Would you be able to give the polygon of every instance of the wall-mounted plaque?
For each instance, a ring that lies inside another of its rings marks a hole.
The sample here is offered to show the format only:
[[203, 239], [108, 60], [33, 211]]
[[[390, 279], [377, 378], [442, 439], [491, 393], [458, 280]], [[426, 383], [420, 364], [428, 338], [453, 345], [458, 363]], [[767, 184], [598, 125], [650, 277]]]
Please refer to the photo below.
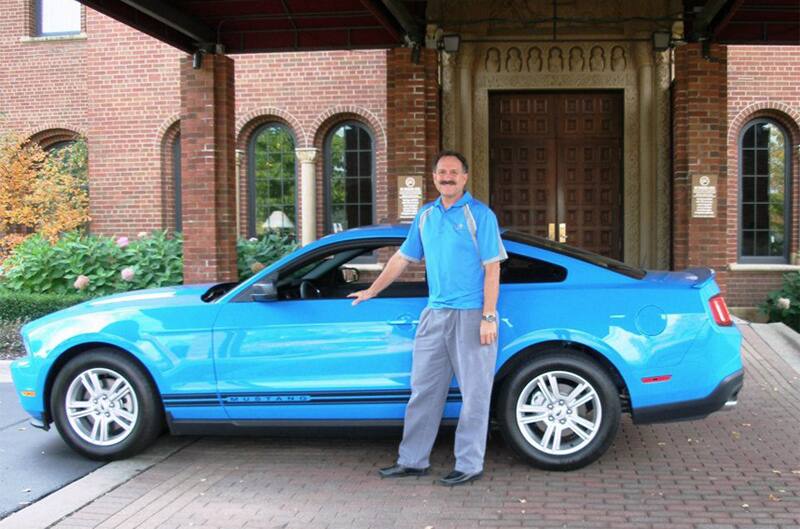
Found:
[[423, 203], [422, 186], [422, 177], [416, 176], [400, 176], [398, 179], [398, 208], [400, 220], [411, 220], [415, 217]]
[[717, 175], [692, 175], [692, 196], [691, 201], [692, 217], [697, 218], [715, 218], [717, 209]]

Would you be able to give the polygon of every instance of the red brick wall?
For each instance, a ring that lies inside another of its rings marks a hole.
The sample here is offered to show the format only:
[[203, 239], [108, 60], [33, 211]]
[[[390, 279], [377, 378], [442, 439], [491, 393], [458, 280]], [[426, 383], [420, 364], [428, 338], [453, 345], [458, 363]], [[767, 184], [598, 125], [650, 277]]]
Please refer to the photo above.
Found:
[[[90, 9], [85, 9], [86, 40], [21, 43], [20, 37], [30, 34], [31, 19], [28, 0], [0, 0], [3, 16], [0, 20], [0, 65], [12, 75], [0, 75], [0, 91], [7, 120], [0, 122], [0, 131], [12, 128], [31, 134], [58, 127], [87, 135], [89, 150], [91, 229], [98, 233], [134, 235], [139, 231], [172, 226], [173, 201], [168, 143], [180, 111], [179, 59], [185, 54]], [[236, 149], [244, 149], [255, 124], [278, 119], [291, 126], [299, 147], [321, 146], [325, 131], [344, 119], [356, 119], [368, 125], [375, 139], [377, 195], [376, 220], [387, 218], [386, 182], [386, 50], [368, 51], [234, 55], [236, 83]], [[246, 230], [246, 158], [241, 165], [241, 228]], [[319, 232], [322, 227], [322, 152], [317, 161]]]
[[[728, 223], [726, 257], [728, 263], [737, 262], [739, 170], [738, 144], [741, 133], [750, 121], [757, 118], [766, 117], [778, 122], [788, 134], [791, 146], [791, 199], [792, 209], [791, 222], [790, 255], [798, 252], [800, 237], [800, 145], [800, 46], [729, 46], [728, 51], [728, 91], [727, 112], [728, 132], [726, 140], [728, 165], [728, 216], [732, 221]], [[784, 271], [765, 272], [733, 271], [729, 275], [728, 304], [732, 306], [756, 306], [764, 300], [768, 292], [780, 286]]]
[[32, 2], [13, 0], [0, 0], [0, 57], [0, 132], [12, 129], [31, 135], [44, 130], [60, 128], [83, 134], [87, 127], [87, 105], [86, 62], [88, 40], [69, 40], [22, 42], [24, 38], [32, 36], [34, 24]]
[[387, 120], [389, 124], [389, 150], [388, 154], [389, 174], [388, 190], [389, 204], [389, 216], [394, 219], [398, 214], [398, 201], [397, 176], [423, 176], [425, 184], [423, 190], [426, 201], [432, 199], [436, 191], [431, 181], [431, 163], [441, 145], [441, 135], [439, 118], [440, 108], [437, 77], [438, 59], [436, 52], [422, 49], [419, 65], [411, 61], [411, 51], [406, 48], [389, 50], [387, 62]]
[[[673, 173], [673, 245], [674, 265], [676, 269], [699, 266], [715, 268], [717, 275], [721, 290], [726, 291], [726, 252], [729, 244], [726, 235], [728, 224], [726, 151], [725, 146], [727, 126], [726, 117], [726, 46], [710, 46], [711, 61], [703, 58], [700, 44], [689, 44], [675, 49], [675, 80], [673, 96], [674, 117], [673, 122], [674, 148]], [[716, 218], [692, 218], [691, 213], [691, 176], [696, 175], [716, 175], [718, 179], [718, 205]]]

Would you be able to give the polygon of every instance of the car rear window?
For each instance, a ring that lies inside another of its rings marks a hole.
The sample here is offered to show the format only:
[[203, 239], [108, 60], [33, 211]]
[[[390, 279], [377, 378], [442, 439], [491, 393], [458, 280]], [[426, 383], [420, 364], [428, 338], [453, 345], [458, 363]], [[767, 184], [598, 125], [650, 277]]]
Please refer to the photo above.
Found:
[[548, 239], [541, 237], [508, 230], [502, 232], [502, 238], [510, 241], [537, 247], [551, 251], [586, 262], [635, 279], [641, 279], [645, 277], [647, 272], [644, 270], [610, 258]]

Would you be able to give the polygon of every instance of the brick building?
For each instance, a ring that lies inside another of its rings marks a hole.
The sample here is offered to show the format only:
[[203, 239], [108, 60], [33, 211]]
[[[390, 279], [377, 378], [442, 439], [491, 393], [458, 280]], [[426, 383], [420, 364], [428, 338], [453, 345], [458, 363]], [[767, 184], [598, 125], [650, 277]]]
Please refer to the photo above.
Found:
[[[267, 46], [212, 11], [136, 18], [113, 2], [85, 1], [78, 9], [79, 22], [69, 31], [43, 32], [50, 0], [1, 1], [6, 15], [0, 22], [0, 61], [7, 73], [0, 78], [2, 128], [20, 130], [47, 147], [81, 136], [88, 140], [92, 231], [127, 235], [163, 228], [184, 230], [187, 281], [231, 277], [234, 234], [253, 235], [277, 224], [290, 227], [304, 243], [341, 227], [403, 219], [397, 186], [412, 176], [430, 199], [429, 162], [440, 146], [462, 150], [472, 162], [470, 191], [495, 209], [502, 225], [561, 240], [647, 268], [714, 267], [731, 307], [751, 308], [780, 283], [784, 271], [799, 270], [800, 214], [800, 46], [797, 25], [776, 28], [732, 1], [709, 13], [703, 2], [575, 2], [557, 6], [524, 2], [387, 2], [388, 12], [367, 1], [358, 13], [339, 2], [351, 18], [372, 16], [397, 37], [407, 30], [409, 14], [419, 25], [418, 48], [390, 46], [351, 28], [346, 41], [299, 44], [296, 23], [293, 42], [273, 29]], [[220, 23], [216, 38], [225, 44], [193, 58], [190, 45], [155, 23], [155, 19], [196, 27]], [[460, 35], [460, 47], [451, 53], [436, 48], [446, 34]], [[759, 38], [743, 23], [749, 18], [761, 20]], [[339, 48], [333, 50], [262, 53], [276, 49]], [[408, 10], [393, 23], [399, 4]], [[788, 4], [788, 17], [799, 11]]]

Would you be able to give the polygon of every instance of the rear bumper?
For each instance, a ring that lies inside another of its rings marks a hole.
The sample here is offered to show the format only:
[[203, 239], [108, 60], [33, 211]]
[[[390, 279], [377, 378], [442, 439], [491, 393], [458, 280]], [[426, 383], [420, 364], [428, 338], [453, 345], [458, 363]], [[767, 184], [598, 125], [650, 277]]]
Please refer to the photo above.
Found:
[[744, 374], [742, 369], [724, 378], [716, 388], [706, 397], [694, 400], [637, 408], [632, 410], [633, 422], [640, 424], [701, 419], [712, 413], [721, 409], [732, 409], [736, 404], [739, 393], [743, 385]]

